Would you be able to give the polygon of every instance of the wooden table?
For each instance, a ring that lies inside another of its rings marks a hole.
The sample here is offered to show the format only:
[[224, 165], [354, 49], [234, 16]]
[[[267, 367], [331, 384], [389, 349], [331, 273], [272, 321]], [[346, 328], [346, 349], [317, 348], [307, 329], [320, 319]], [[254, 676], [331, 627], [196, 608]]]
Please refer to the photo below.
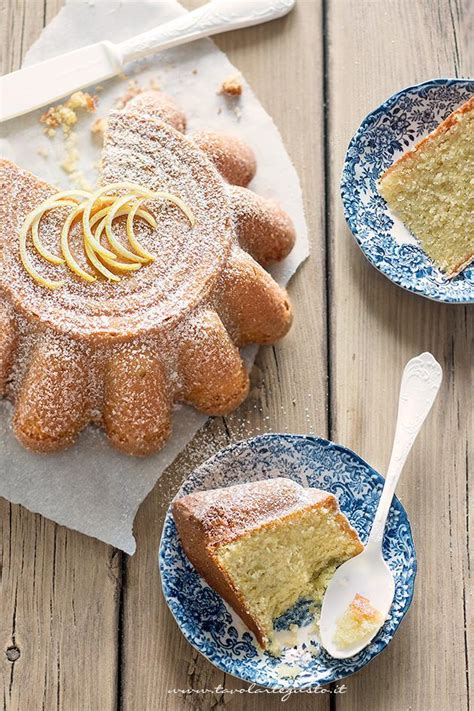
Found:
[[[281, 703], [279, 697], [222, 693], [183, 696], [169, 693], [171, 689], [241, 689], [246, 685], [215, 669], [185, 642], [162, 599], [156, 558], [163, 517], [171, 496], [192, 466], [230, 441], [265, 431], [313, 432], [352, 447], [382, 472], [386, 468], [395, 419], [400, 373], [408, 358], [430, 349], [443, 365], [445, 378], [439, 400], [409, 460], [399, 491], [413, 524], [420, 568], [413, 607], [387, 651], [347, 682], [347, 694], [299, 695], [286, 702], [286, 709], [339, 711], [466, 710], [473, 699], [472, 680], [473, 616], [469, 538], [474, 508], [467, 470], [474, 460], [473, 383], [473, 308], [435, 304], [396, 288], [366, 262], [345, 226], [339, 195], [339, 179], [346, 145], [363, 116], [398, 88], [438, 76], [474, 76], [474, 5], [470, 0], [300, 0], [294, 13], [279, 22], [219, 37], [217, 42], [245, 74], [280, 129], [302, 179], [313, 253], [290, 287], [296, 318], [291, 334], [275, 347], [262, 349], [252, 375], [253, 387], [248, 401], [230, 417], [211, 420], [189, 448], [165, 474], [141, 507], [134, 526], [139, 548], [131, 558], [102, 543], [66, 529], [7, 501], [0, 501], [1, 541], [0, 658], [3, 711], [160, 711], [164, 709], [277, 709]], [[2, 71], [17, 69], [26, 50], [61, 6], [63, 0], [0, 0], [0, 47]]]

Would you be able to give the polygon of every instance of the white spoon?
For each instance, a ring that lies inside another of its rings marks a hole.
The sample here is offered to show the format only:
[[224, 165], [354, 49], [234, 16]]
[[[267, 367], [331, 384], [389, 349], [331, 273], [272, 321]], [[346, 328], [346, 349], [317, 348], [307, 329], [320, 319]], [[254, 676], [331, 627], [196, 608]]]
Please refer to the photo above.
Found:
[[401, 382], [397, 423], [391, 458], [384, 486], [368, 541], [364, 551], [339, 567], [331, 580], [324, 597], [321, 613], [320, 626], [321, 641], [324, 648], [335, 658], [346, 658], [355, 655], [373, 639], [382, 625], [377, 628], [374, 633], [348, 648], [341, 649], [336, 647], [333, 641], [337, 622], [357, 594], [366, 597], [375, 608], [381, 612], [385, 621], [391, 608], [395, 589], [394, 578], [383, 557], [382, 549], [383, 535], [390, 507], [401, 472], [412, 446], [434, 402], [442, 380], [442, 370], [440, 365], [431, 354], [426, 352], [410, 360], [405, 367]]

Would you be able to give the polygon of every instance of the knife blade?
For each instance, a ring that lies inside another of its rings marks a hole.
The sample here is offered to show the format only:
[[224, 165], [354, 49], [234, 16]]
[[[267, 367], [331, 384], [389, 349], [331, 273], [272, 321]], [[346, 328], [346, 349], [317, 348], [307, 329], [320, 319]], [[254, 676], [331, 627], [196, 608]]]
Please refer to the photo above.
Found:
[[6, 121], [56, 101], [80, 89], [106, 80], [121, 72], [126, 64], [162, 50], [225, 31], [239, 29], [276, 19], [288, 13], [293, 7], [296, 0], [213, 0], [203, 6], [149, 31], [118, 44], [106, 41], [84, 47], [0, 77], [0, 122]]
[[114, 52], [114, 45], [105, 41], [73, 51], [6, 75], [0, 78], [0, 122], [6, 121], [45, 105], [50, 104], [80, 88], [111, 78], [121, 70], [121, 65]]

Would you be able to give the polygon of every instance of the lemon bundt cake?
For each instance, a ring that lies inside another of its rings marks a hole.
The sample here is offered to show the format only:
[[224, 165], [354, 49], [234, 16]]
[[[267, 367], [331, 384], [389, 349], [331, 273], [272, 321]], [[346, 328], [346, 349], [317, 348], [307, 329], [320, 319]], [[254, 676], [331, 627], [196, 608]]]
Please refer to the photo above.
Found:
[[172, 512], [185, 553], [198, 572], [234, 609], [252, 631], [263, 648], [272, 648], [274, 632], [273, 622], [302, 598], [321, 603], [326, 587], [337, 566], [362, 551], [363, 547], [356, 533], [340, 510], [336, 498], [331, 494], [321, 490], [302, 487], [290, 479], [276, 478], [190, 494], [172, 502]]
[[430, 134], [401, 156], [381, 177], [379, 186], [380, 192], [390, 208], [404, 223], [420, 242], [423, 249], [437, 267], [449, 277], [454, 277], [474, 259], [474, 96], [450, 115]]
[[35, 451], [52, 451], [69, 445], [90, 421], [103, 427], [111, 442], [126, 453], [144, 455], [160, 449], [170, 435], [172, 404], [184, 401], [209, 414], [225, 414], [238, 406], [248, 394], [249, 380], [238, 349], [251, 342], [270, 343], [284, 336], [292, 322], [287, 294], [260, 265], [287, 255], [296, 237], [290, 220], [275, 203], [257, 196], [245, 187], [255, 174], [255, 159], [251, 150], [237, 139], [208, 133], [190, 139], [184, 136], [185, 118], [171, 100], [152, 90], [142, 94], [108, 116], [102, 160], [102, 191], [92, 196], [75, 191], [61, 193], [9, 161], [0, 160], [0, 393], [14, 403], [13, 430], [20, 441]]
[[373, 606], [367, 598], [357, 593], [354, 598], [336, 624], [336, 630], [333, 641], [339, 649], [347, 649], [359, 644], [365, 640], [370, 641], [382, 624], [384, 619], [382, 613]]

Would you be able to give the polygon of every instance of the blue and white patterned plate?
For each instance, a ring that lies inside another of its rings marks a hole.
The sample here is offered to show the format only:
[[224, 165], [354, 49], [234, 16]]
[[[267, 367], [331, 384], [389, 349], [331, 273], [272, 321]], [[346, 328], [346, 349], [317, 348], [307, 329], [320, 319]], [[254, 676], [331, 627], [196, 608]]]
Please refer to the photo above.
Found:
[[360, 247], [370, 263], [396, 284], [410, 291], [434, 300], [450, 303], [474, 303], [474, 263], [450, 281], [432, 263], [406, 228], [392, 214], [377, 189], [377, 183], [382, 173], [404, 152], [432, 130], [454, 110], [474, 94], [474, 80], [460, 79], [435, 79], [403, 90], [392, 96], [365, 118], [349, 145], [342, 174], [341, 192], [346, 220]]
[[[160, 546], [159, 561], [164, 596], [183, 634], [191, 644], [221, 670], [249, 682], [274, 689], [303, 689], [337, 681], [359, 670], [384, 649], [396, 631], [412, 600], [416, 570], [415, 550], [407, 514], [399, 501], [394, 498], [384, 538], [384, 555], [396, 579], [395, 596], [389, 619], [368, 647], [350, 659], [336, 660], [323, 651], [314, 657], [306, 649], [289, 650], [282, 661], [261, 651], [252, 635], [239, 618], [214, 590], [210, 588], [194, 569], [183, 552], [170, 511], [166, 517]], [[304, 486], [322, 488], [336, 495], [342, 509], [365, 543], [375, 513], [383, 483], [383, 478], [351, 450], [316, 437], [285, 434], [267, 434], [233, 445], [222, 450], [193, 472], [176, 496], [182, 496], [191, 492], [278, 476], [288, 477]], [[288, 665], [297, 670], [297, 676], [288, 675]]]

